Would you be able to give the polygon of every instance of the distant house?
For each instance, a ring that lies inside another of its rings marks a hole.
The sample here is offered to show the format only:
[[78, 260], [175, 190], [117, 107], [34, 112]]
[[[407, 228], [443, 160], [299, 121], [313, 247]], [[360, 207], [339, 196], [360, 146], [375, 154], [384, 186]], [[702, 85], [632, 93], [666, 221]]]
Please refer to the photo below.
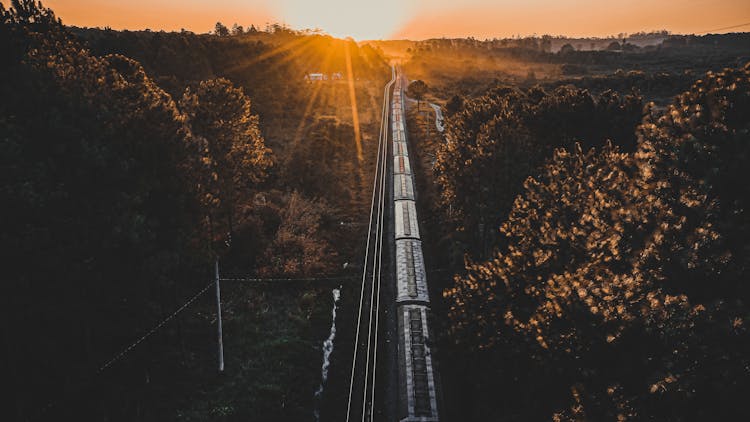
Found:
[[304, 76], [306, 81], [310, 82], [317, 81], [324, 81], [328, 79], [326, 75], [322, 73], [309, 73]]
[[332, 81], [341, 80], [343, 79], [343, 74], [340, 72], [334, 72], [329, 75], [324, 73], [308, 73], [304, 75], [304, 80], [308, 82], [316, 82], [332, 80]]

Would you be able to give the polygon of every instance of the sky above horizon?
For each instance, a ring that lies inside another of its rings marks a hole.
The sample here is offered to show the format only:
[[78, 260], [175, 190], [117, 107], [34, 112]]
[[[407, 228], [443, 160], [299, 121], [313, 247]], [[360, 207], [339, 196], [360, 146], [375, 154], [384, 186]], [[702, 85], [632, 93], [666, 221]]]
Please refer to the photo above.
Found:
[[377, 1], [337, 0], [43, 0], [68, 25], [95, 27], [109, 26], [115, 29], [189, 30], [200, 33], [209, 32], [218, 20], [230, 27], [235, 22], [246, 27], [252, 24], [262, 28], [269, 22], [284, 23], [295, 29], [319, 28], [336, 37], [350, 36], [359, 40], [372, 39], [420, 39], [446, 37], [467, 37], [486, 38], [537, 35], [604, 36], [665, 29], [675, 33], [688, 33], [749, 31], [750, 25], [729, 29], [724, 28], [750, 23], [750, 0], [623, 0], [615, 2], [604, 2], [600, 0], [462, 0], [381, 0]]

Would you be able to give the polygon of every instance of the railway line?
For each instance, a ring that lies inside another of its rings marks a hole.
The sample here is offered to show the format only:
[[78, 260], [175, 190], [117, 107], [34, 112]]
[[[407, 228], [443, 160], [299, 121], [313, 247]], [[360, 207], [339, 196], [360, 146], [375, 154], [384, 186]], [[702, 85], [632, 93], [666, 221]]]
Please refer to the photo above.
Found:
[[[346, 421], [398, 420], [404, 422], [437, 422], [439, 418], [439, 380], [430, 342], [430, 302], [415, 199], [415, 189], [406, 134], [403, 91], [406, 80], [392, 67], [392, 80], [385, 85], [373, 189], [354, 344], [346, 413]], [[379, 343], [388, 358], [392, 365], [379, 364]], [[395, 285], [381, 289], [383, 280], [395, 280]], [[382, 396], [376, 399], [376, 393], [381, 394], [387, 389], [398, 390]], [[385, 315], [384, 323], [390, 327], [386, 330], [381, 325], [381, 313]], [[381, 331], [386, 331], [387, 339], [379, 338]], [[389, 301], [383, 309], [381, 300]], [[388, 265], [389, 257], [394, 261], [394, 265]]]
[[405, 78], [399, 77], [395, 83], [391, 109], [392, 119], [393, 161], [393, 178], [394, 240], [396, 252], [396, 296], [398, 333], [399, 397], [398, 420], [404, 422], [437, 422], [439, 418], [440, 387], [436, 362], [434, 361], [430, 341], [430, 302], [417, 213], [414, 179], [411, 169], [406, 131], [404, 91]]
[[381, 124], [378, 144], [375, 175], [374, 179], [368, 228], [358, 311], [346, 416], [347, 421], [369, 421], [375, 419], [375, 398], [378, 363], [377, 362], [381, 288], [385, 226], [387, 175], [389, 108], [391, 89], [396, 80], [395, 68], [392, 68], [392, 80], [385, 85], [383, 103], [381, 113]]

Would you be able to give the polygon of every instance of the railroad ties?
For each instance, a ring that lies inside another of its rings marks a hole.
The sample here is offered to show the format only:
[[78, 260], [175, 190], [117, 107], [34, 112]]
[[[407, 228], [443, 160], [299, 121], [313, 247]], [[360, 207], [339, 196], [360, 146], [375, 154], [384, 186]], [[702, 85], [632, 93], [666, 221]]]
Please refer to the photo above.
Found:
[[398, 355], [399, 361], [399, 420], [403, 422], [419, 421], [424, 422], [438, 421], [438, 396], [436, 370], [432, 357], [429, 336], [430, 304], [416, 208], [414, 182], [410, 164], [405, 131], [405, 121], [402, 78], [398, 77], [396, 82], [391, 104], [393, 145], [393, 190], [396, 254], [397, 314], [399, 333]]

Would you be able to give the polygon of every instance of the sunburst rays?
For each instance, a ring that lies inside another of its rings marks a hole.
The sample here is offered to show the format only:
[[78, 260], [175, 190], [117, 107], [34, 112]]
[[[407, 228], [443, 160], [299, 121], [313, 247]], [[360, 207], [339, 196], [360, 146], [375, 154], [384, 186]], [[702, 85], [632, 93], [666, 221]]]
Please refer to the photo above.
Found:
[[[294, 147], [301, 139], [302, 133], [307, 119], [312, 113], [313, 108], [324, 84], [315, 84], [313, 91], [306, 105], [305, 109], [298, 125], [295, 131], [292, 143]], [[321, 67], [325, 69], [329, 66], [333, 52], [333, 49], [328, 49], [323, 59]]]
[[356, 145], [357, 155], [358, 160], [362, 162], [363, 158], [362, 151], [360, 125], [359, 122], [359, 113], [358, 113], [353, 71], [351, 59], [350, 44], [347, 43], [344, 50], [345, 54], [346, 72], [352, 117], [352, 121], [354, 130], [354, 137]]

